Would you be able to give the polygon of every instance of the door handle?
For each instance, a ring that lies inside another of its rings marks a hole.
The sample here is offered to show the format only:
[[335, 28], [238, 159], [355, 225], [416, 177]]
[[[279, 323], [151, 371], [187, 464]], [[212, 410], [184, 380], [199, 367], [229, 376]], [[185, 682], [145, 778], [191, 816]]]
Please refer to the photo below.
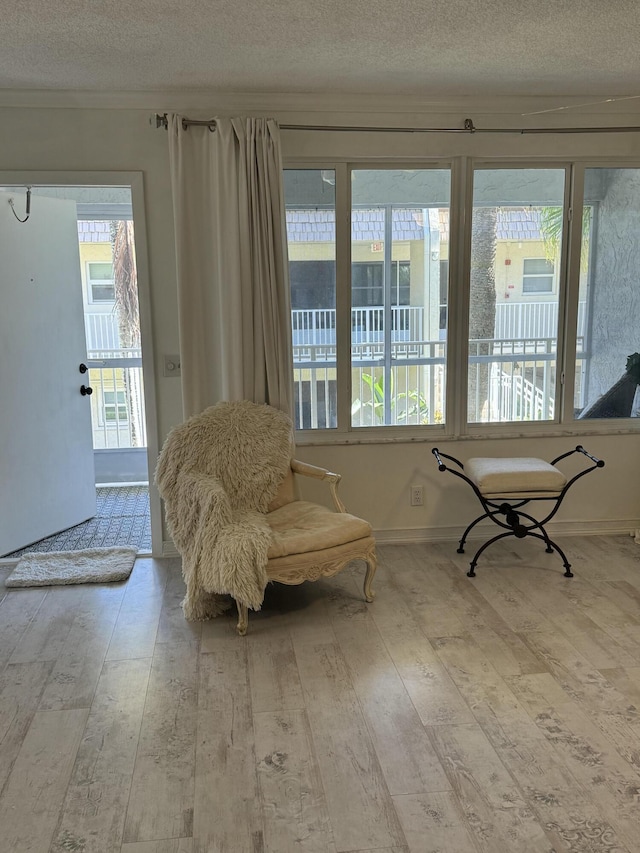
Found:
[[85, 386], [85, 384], [81, 385], [80, 392], [82, 396], [85, 396], [90, 395], [93, 393], [93, 389], [89, 386]]

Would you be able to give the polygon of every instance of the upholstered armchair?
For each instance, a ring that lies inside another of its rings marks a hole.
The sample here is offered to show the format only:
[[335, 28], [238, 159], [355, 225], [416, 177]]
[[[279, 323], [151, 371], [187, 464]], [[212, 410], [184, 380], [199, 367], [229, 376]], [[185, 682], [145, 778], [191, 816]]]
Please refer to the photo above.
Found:
[[[287, 415], [267, 405], [246, 402], [222, 402], [189, 419], [170, 433], [161, 452], [155, 479], [164, 502], [168, 527], [183, 559], [183, 574], [187, 589], [183, 607], [186, 619], [209, 619], [226, 608], [225, 596], [234, 598], [238, 612], [237, 632], [243, 636], [247, 630], [249, 609], [260, 610], [267, 582], [295, 584], [335, 575], [355, 559], [366, 562], [364, 597], [370, 603], [373, 599], [372, 581], [376, 570], [375, 541], [370, 523], [348, 513], [337, 493], [341, 475], [293, 459], [292, 422]], [[326, 482], [334, 508], [300, 499], [299, 482], [304, 477]]]

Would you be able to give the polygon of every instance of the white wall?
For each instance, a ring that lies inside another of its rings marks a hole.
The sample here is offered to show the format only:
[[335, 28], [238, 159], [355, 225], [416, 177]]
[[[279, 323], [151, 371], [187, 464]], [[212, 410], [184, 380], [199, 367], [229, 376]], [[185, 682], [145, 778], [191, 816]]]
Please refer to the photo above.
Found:
[[[56, 99], [41, 93], [36, 99], [20, 98], [27, 106], [0, 106], [0, 171], [142, 171], [144, 176], [155, 365], [162, 365], [162, 354], [178, 352], [177, 306], [171, 200], [166, 133], [148, 122], [156, 107], [146, 106], [131, 109], [54, 106]], [[342, 491], [349, 510], [369, 518], [385, 539], [410, 535], [419, 538], [454, 535], [477, 508], [472, 495], [452, 476], [438, 473], [430, 450], [435, 442], [299, 447], [299, 457], [343, 472]], [[415, 161], [422, 157], [462, 155], [534, 158], [543, 155], [569, 159], [575, 156], [640, 159], [640, 134], [537, 136], [476, 134], [472, 135], [349, 133], [283, 131], [284, 159], [301, 164], [308, 158], [344, 159], [367, 155], [374, 162], [392, 155]], [[636, 434], [582, 437], [545, 437], [437, 442], [441, 448], [464, 459], [474, 455], [536, 455], [549, 459], [580, 443], [606, 460], [607, 466], [579, 483], [559, 516], [564, 529], [619, 530], [640, 527], [640, 437]], [[329, 112], [325, 98], [322, 113], [309, 111], [305, 99], [283, 98], [270, 109], [256, 98], [216, 99], [223, 108], [202, 111], [192, 97], [182, 105], [184, 113], [196, 117], [235, 112], [273, 115], [283, 123], [460, 126], [465, 115], [472, 115], [476, 126], [523, 126], [526, 105], [500, 105], [500, 114], [451, 106], [432, 116], [418, 107], [387, 101], [387, 114], [369, 98], [367, 112], [340, 111], [355, 105], [345, 102]], [[158, 369], [155, 383], [159, 447], [170, 428], [181, 420], [180, 380], [164, 377]], [[636, 114], [583, 116], [573, 113], [570, 118], [574, 124], [640, 124]], [[409, 485], [417, 483], [425, 485], [425, 507], [413, 508], [409, 505]], [[159, 111], [176, 105], [167, 101]]]

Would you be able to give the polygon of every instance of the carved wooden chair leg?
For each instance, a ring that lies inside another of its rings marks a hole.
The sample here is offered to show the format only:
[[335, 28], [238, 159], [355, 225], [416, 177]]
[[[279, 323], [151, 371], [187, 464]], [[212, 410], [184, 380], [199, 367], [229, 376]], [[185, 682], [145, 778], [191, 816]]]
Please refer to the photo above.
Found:
[[373, 578], [377, 569], [377, 562], [375, 552], [366, 558], [367, 568], [364, 583], [364, 595], [367, 602], [372, 602], [375, 597], [375, 593], [372, 589]]
[[236, 628], [239, 635], [242, 636], [246, 635], [248, 628], [248, 607], [242, 604], [238, 601], [236, 601], [238, 616], [238, 620]]

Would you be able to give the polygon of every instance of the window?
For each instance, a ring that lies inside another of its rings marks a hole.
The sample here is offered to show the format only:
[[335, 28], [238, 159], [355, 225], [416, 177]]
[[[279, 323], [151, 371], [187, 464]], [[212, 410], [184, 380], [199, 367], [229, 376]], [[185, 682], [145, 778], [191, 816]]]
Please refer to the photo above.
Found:
[[[564, 169], [479, 169], [474, 172], [470, 275], [467, 422], [473, 424], [554, 420], [556, 412], [557, 345], [558, 335], [558, 296], [551, 298], [542, 306], [539, 299], [527, 301], [528, 293], [551, 292], [554, 264], [560, 260], [565, 174]], [[514, 289], [513, 258], [524, 255], [525, 280], [531, 282], [531, 288], [523, 288], [522, 301], [511, 300]], [[531, 247], [544, 252], [545, 248], [553, 255], [548, 261], [543, 258], [531, 258]], [[559, 218], [549, 217], [549, 209], [560, 210]], [[550, 219], [556, 229], [551, 232]]]
[[285, 170], [284, 180], [292, 312], [293, 375], [294, 383], [294, 421], [297, 429], [331, 429], [337, 427], [336, 353], [335, 172], [330, 169]]
[[[352, 264], [352, 304], [356, 307], [365, 307], [369, 305], [382, 305], [384, 301], [384, 263], [380, 262], [356, 262]], [[410, 301], [410, 261], [392, 261], [391, 268], [391, 289], [390, 296], [392, 306], [408, 305]]]
[[[407, 168], [338, 165], [333, 169], [284, 170], [291, 286], [296, 428], [368, 435], [382, 429], [417, 437], [428, 429], [449, 435], [480, 434], [501, 426], [549, 424], [576, 426], [579, 420], [640, 416], [640, 392], [625, 371], [629, 357], [640, 352], [638, 335], [640, 243], [636, 227], [640, 209], [640, 168], [588, 168], [573, 164], [514, 167], [513, 163], [475, 165], [468, 177], [461, 162], [455, 183], [461, 190], [451, 219], [451, 170], [442, 166]], [[568, 217], [568, 211], [583, 201], [583, 217]], [[471, 217], [464, 213], [469, 198]]]
[[[286, 170], [284, 177], [290, 266], [296, 428], [336, 428], [338, 424], [339, 391], [337, 379], [339, 362], [350, 372], [351, 399], [344, 398], [351, 418], [343, 427], [410, 426], [441, 423], [444, 419], [446, 371], [446, 323], [450, 170], [432, 169], [383, 170], [355, 169], [351, 172], [352, 199], [349, 281], [340, 283], [336, 277], [336, 254], [335, 171], [319, 170]], [[349, 296], [351, 348], [340, 358], [337, 353], [337, 289]]]
[[526, 258], [523, 262], [523, 276], [522, 289], [523, 293], [552, 293], [553, 289], [554, 266], [553, 262], [544, 258]]
[[116, 423], [117, 422], [122, 423], [128, 421], [128, 416], [125, 395], [125, 391], [103, 391], [103, 400], [104, 420], [107, 425]]
[[89, 301], [92, 303], [101, 302], [113, 302], [115, 299], [114, 277], [113, 264], [109, 262], [103, 262], [91, 261], [87, 263], [87, 280]]
[[640, 351], [640, 291], [638, 287], [638, 271], [640, 263], [640, 234], [638, 227], [640, 204], [640, 168], [590, 168], [585, 170], [580, 280], [578, 308], [574, 403], [575, 416], [580, 420], [640, 417], [640, 387], [626, 371], [628, 357]]
[[441, 302], [447, 283], [441, 281], [441, 254], [446, 252], [445, 226], [448, 222], [449, 172], [440, 170], [378, 170], [358, 169], [352, 171], [351, 297], [352, 315], [351, 355], [351, 428], [378, 426], [412, 426], [438, 423], [444, 418], [446, 369], [446, 333], [441, 337]]

